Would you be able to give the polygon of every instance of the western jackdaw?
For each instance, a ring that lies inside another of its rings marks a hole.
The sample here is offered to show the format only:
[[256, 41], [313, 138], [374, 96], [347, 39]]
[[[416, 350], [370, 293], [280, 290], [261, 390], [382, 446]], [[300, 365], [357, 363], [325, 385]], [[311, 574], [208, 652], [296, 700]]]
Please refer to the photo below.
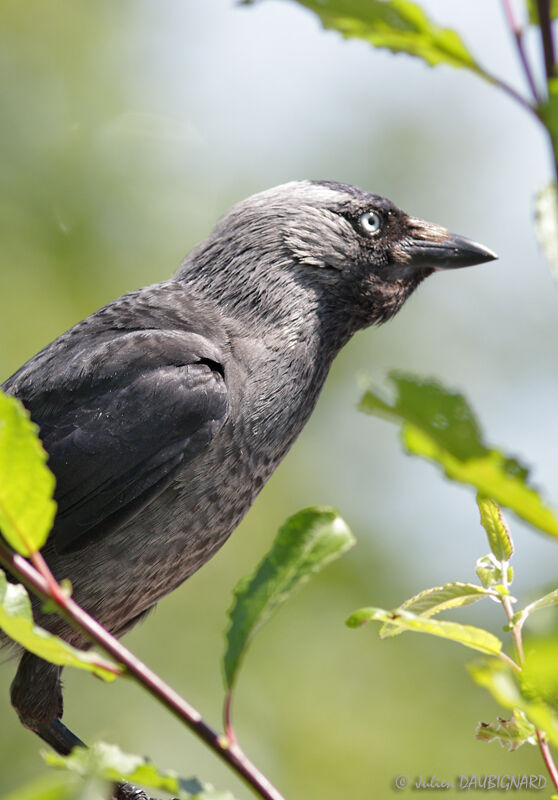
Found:
[[[292, 182], [255, 195], [235, 205], [183, 262], [174, 278], [124, 295], [73, 327], [32, 358], [4, 383], [3, 390], [21, 399], [38, 425], [56, 480], [57, 517], [43, 554], [56, 577], [71, 579], [76, 600], [114, 634], [120, 637], [163, 597], [204, 564], [229, 537], [306, 423], [336, 354], [357, 330], [390, 319], [424, 278], [436, 270], [473, 265], [496, 258], [490, 250], [439, 227], [407, 215], [386, 199], [338, 182]], [[22, 722], [63, 754], [78, 741], [62, 724], [61, 669], [24, 652], [10, 694]], [[59, 618], [45, 613], [35, 604], [37, 622], [77, 646], [88, 647], [88, 641]]]

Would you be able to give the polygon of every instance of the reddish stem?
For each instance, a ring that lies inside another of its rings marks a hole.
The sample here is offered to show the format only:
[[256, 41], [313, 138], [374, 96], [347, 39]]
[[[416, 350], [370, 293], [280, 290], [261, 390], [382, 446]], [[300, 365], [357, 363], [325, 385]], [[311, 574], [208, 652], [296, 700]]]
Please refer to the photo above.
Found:
[[[43, 600], [53, 600], [71, 625], [85, 633], [90, 640], [99, 646], [127, 669], [128, 673], [175, 716], [185, 724], [243, 779], [263, 800], [285, 800], [280, 793], [246, 756], [238, 746], [217, 733], [203, 721], [201, 714], [139, 659], [125, 647], [70, 598], [63, 593], [41, 556], [33, 559], [42, 566], [40, 571], [21, 556], [12, 552], [0, 541], [0, 563]], [[57, 587], [53, 593], [48, 574]], [[45, 575], [41, 573], [46, 568]]]
[[523, 45], [522, 34], [522, 30], [515, 19], [511, 0], [503, 0], [504, 11], [517, 48], [519, 57], [534, 100], [536, 104], [540, 104], [540, 99], [529, 62]]
[[31, 554], [30, 559], [36, 569], [43, 578], [47, 584], [50, 595], [57, 605], [65, 609], [67, 606], [68, 597], [64, 593], [52, 573], [42, 555], [38, 550]]
[[224, 724], [226, 737], [231, 745], [232, 746], [238, 747], [238, 742], [233, 724], [232, 723], [232, 690], [229, 690], [226, 695], [224, 706]]
[[537, 737], [541, 753], [547, 769], [557, 790], [558, 788], [558, 771], [555, 764], [544, 732], [540, 730], [537, 730]]
[[[525, 658], [522, 637], [522, 621], [513, 622], [514, 615], [512, 603], [509, 595], [501, 596], [501, 601], [509, 622], [517, 653], [518, 659], [520, 666], [519, 671], [521, 673]], [[536, 729], [536, 733], [540, 751], [550, 776], [556, 788], [558, 789], [558, 772], [544, 732], [540, 729]], [[507, 563], [502, 563], [503, 584], [509, 592], [509, 584], [507, 578]]]

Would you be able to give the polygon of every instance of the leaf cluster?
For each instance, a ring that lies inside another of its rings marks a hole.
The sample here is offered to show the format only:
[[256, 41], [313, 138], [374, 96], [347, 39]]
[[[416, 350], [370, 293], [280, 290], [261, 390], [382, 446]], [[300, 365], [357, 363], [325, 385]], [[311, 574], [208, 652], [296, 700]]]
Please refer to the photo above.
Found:
[[[394, 373], [390, 377], [396, 389], [394, 399], [386, 399], [378, 390], [371, 388], [363, 396], [360, 406], [365, 413], [390, 420], [400, 426], [403, 443], [409, 453], [426, 459], [442, 467], [446, 476], [476, 489], [481, 524], [487, 535], [490, 552], [477, 560], [476, 571], [480, 584], [454, 582], [424, 590], [405, 601], [397, 609], [363, 608], [356, 611], [346, 621], [351, 628], [370, 622], [380, 622], [379, 638], [388, 638], [407, 631], [424, 633], [454, 641], [491, 657], [480, 663], [470, 664], [469, 672], [474, 681], [490, 691], [497, 701], [512, 712], [511, 719], [479, 724], [476, 737], [487, 742], [498, 741], [510, 751], [525, 743], [535, 744], [540, 734], [558, 747], [558, 680], [555, 667], [558, 657], [558, 639], [543, 640], [532, 638], [524, 653], [521, 628], [533, 613], [558, 604], [558, 590], [552, 591], [516, 611], [512, 608], [517, 601], [510, 593], [513, 571], [509, 563], [514, 553], [514, 545], [499, 504], [505, 505], [540, 532], [556, 536], [558, 520], [529, 480], [529, 471], [509, 455], [485, 442], [476, 416], [464, 397], [434, 382]], [[433, 618], [441, 613], [468, 605], [488, 597], [503, 607], [515, 646], [515, 661], [505, 650], [504, 642], [488, 630], [458, 622]]]

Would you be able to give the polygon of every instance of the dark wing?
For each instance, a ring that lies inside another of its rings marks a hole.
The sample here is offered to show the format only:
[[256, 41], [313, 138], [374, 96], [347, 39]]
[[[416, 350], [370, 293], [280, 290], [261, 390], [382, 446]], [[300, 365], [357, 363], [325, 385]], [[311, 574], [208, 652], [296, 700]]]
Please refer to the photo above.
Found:
[[57, 551], [72, 549], [84, 536], [103, 535], [129, 521], [168, 487], [183, 464], [204, 449], [221, 428], [227, 416], [227, 392], [222, 366], [215, 358], [214, 348], [201, 337], [192, 335], [179, 336], [158, 331], [144, 331], [131, 333], [116, 333], [95, 348], [80, 347], [80, 354], [71, 351], [62, 362], [63, 350], [47, 359], [39, 359], [35, 371], [31, 360], [25, 367], [20, 381], [17, 374], [7, 384], [6, 389], [20, 397], [40, 427], [40, 436], [49, 455], [49, 465], [57, 479], [55, 497], [58, 509], [52, 536]]

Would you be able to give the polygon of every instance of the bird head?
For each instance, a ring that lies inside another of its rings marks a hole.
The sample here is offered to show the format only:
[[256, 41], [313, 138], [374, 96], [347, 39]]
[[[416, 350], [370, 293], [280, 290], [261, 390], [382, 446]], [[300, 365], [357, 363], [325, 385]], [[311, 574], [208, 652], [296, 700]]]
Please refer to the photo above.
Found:
[[[177, 277], [185, 277], [196, 268], [198, 280], [204, 270], [216, 298], [223, 302], [223, 291], [227, 292], [229, 304], [249, 304], [253, 314], [259, 310], [268, 322], [285, 314], [303, 316], [314, 311], [330, 325], [336, 320], [343, 339], [360, 328], [389, 319], [424, 278], [436, 271], [479, 264], [497, 258], [490, 250], [468, 239], [451, 233], [442, 227], [408, 215], [387, 199], [350, 185], [321, 181], [295, 181], [264, 191], [238, 203], [220, 220], [213, 233], [185, 262]], [[220, 264], [220, 275], [216, 275], [215, 264]]]

